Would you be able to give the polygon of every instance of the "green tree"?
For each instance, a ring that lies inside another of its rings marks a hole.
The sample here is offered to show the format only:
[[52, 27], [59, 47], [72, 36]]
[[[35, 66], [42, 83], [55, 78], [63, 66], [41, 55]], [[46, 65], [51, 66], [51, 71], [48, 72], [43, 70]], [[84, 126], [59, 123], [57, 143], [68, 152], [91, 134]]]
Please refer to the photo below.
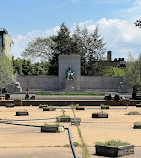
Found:
[[[2, 53], [2, 48], [0, 51], [0, 93], [1, 95], [2, 96], [2, 90], [3, 88], [7, 88], [7, 86], [11, 84], [14, 79], [13, 72], [13, 68], [11, 60], [6, 56]], [[1, 97], [1, 99], [3, 98]]]
[[26, 58], [33, 60], [33, 59], [44, 60], [50, 60], [48, 59], [52, 58], [52, 56], [53, 52], [54, 52], [52, 48], [56, 47], [55, 46], [55, 43], [53, 42], [51, 38], [43, 38], [39, 37], [33, 40], [34, 41], [29, 42], [27, 47], [22, 54], [23, 57]]
[[60, 26], [60, 28], [58, 32], [57, 31], [57, 36], [53, 36], [52, 39], [55, 42], [56, 46], [52, 57], [50, 61], [49, 74], [54, 75], [58, 75], [58, 59], [59, 55], [65, 54], [66, 55], [72, 54], [76, 54], [75, 49], [74, 45], [75, 47], [75, 45], [71, 36], [70, 37], [70, 32], [66, 25], [63, 22]]
[[138, 58], [135, 60], [134, 61], [132, 57], [131, 59], [133, 60], [128, 61], [126, 75], [128, 77], [130, 85], [132, 86], [136, 86], [135, 85], [140, 89], [141, 85], [141, 53]]
[[124, 77], [125, 75], [125, 71], [127, 70], [123, 69], [117, 67], [107, 66], [106, 70], [105, 68], [104, 76], [109, 76], [120, 77]]

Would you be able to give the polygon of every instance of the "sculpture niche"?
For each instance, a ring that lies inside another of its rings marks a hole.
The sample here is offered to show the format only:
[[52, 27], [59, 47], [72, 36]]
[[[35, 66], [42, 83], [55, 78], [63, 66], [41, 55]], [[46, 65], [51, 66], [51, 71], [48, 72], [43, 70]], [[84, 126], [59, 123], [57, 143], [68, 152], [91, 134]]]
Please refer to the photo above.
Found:
[[74, 90], [74, 72], [71, 68], [71, 66], [69, 66], [69, 67], [66, 71], [66, 85], [65, 90]]

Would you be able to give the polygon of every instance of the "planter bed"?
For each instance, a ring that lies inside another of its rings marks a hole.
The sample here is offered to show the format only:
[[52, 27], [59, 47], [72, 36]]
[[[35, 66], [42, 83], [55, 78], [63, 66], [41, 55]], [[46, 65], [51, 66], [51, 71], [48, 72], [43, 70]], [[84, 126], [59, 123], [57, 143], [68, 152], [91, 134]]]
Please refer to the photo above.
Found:
[[56, 108], [55, 107], [47, 108], [49, 107], [45, 107], [44, 106], [43, 111], [56, 111]]
[[141, 104], [136, 104], [136, 107], [141, 107]]
[[16, 112], [16, 116], [25, 116], [30, 114], [27, 112]]
[[135, 124], [133, 128], [136, 129], [141, 129], [141, 124]]
[[101, 145], [95, 145], [96, 151], [96, 155], [100, 156], [113, 157], [119, 157], [128, 155], [133, 154], [134, 154], [134, 145], [127, 145], [118, 147], [114, 147]]
[[44, 108], [48, 106], [49, 105], [39, 105], [39, 108]]
[[58, 131], [58, 127], [54, 127], [46, 126], [42, 126], [41, 128], [41, 132], [55, 133], [59, 132]]
[[15, 105], [16, 104], [6, 104], [6, 108], [13, 108]]
[[76, 110], [85, 110], [85, 108], [83, 107], [76, 107]]
[[92, 113], [92, 118], [108, 118], [108, 114], [106, 113]]
[[109, 106], [101, 106], [101, 109], [109, 109]]
[[58, 122], [70, 122], [71, 120], [71, 118], [69, 117], [57, 117], [56, 120]]

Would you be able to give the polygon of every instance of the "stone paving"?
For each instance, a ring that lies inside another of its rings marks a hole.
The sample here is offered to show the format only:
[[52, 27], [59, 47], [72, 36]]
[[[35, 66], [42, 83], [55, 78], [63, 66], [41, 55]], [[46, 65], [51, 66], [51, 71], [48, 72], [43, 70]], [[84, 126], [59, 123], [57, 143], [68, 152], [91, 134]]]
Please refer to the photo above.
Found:
[[[57, 157], [64, 158], [66, 157], [71, 158], [73, 157], [70, 147], [64, 147], [69, 144], [68, 134], [67, 131], [59, 133], [41, 133], [40, 128], [36, 127], [18, 126], [9, 124], [5, 124], [1, 123], [0, 126], [0, 157], [5, 158], [11, 158], [13, 155], [13, 158], [42, 158], [46, 157], [53, 158]], [[133, 123], [137, 121], [141, 121], [141, 115], [124, 115], [131, 111], [137, 111], [141, 113], [141, 108], [131, 107], [125, 108], [127, 107], [115, 107], [111, 106], [109, 110], [102, 110], [109, 114], [109, 118], [104, 118], [96, 119], [91, 117], [92, 113], [101, 111], [100, 107], [87, 107], [86, 110], [82, 111], [75, 110], [76, 117], [80, 117], [82, 121], [80, 127], [84, 141], [85, 141], [88, 147], [91, 158], [96, 157], [100, 157], [95, 155], [95, 150], [94, 146], [96, 141], [105, 141], [111, 139], [117, 139], [128, 142], [135, 145], [135, 154], [127, 157], [134, 158], [140, 158], [141, 152], [141, 140], [140, 142], [141, 134], [141, 129], [133, 129]], [[44, 111], [36, 106], [30, 106], [28, 107], [16, 107], [12, 108], [0, 107], [0, 117], [1, 121], [4, 120], [15, 120], [14, 123], [17, 123], [33, 125], [42, 125], [46, 122], [51, 124], [56, 122], [56, 119], [46, 120], [39, 120], [41, 119], [54, 118], [58, 116], [62, 115], [62, 110], [58, 109], [55, 111]], [[76, 126], [73, 126], [69, 123], [63, 123], [64, 127], [69, 127], [71, 131], [73, 141], [81, 144], [81, 143]], [[15, 116], [16, 111], [21, 110], [25, 110], [25, 109], [29, 112], [29, 116]], [[63, 108], [66, 115], [74, 116], [72, 110], [68, 106]], [[82, 151], [82, 147], [75, 147], [76, 151], [79, 157], [83, 157]], [[17, 120], [24, 120], [22, 121], [15, 121]]]

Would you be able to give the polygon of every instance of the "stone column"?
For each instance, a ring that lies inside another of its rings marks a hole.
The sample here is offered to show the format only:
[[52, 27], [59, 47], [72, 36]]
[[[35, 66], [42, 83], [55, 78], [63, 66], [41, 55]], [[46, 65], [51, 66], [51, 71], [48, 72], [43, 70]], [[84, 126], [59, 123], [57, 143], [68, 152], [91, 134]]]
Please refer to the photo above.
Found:
[[80, 70], [81, 72], [80, 65], [80, 59], [81, 59], [80, 55], [59, 55], [59, 89], [62, 90], [66, 89], [66, 71], [69, 67], [70, 65], [71, 67], [71, 68], [74, 72], [74, 77], [73, 81], [74, 85], [74, 90], [80, 90], [80, 76], [81, 78]]

